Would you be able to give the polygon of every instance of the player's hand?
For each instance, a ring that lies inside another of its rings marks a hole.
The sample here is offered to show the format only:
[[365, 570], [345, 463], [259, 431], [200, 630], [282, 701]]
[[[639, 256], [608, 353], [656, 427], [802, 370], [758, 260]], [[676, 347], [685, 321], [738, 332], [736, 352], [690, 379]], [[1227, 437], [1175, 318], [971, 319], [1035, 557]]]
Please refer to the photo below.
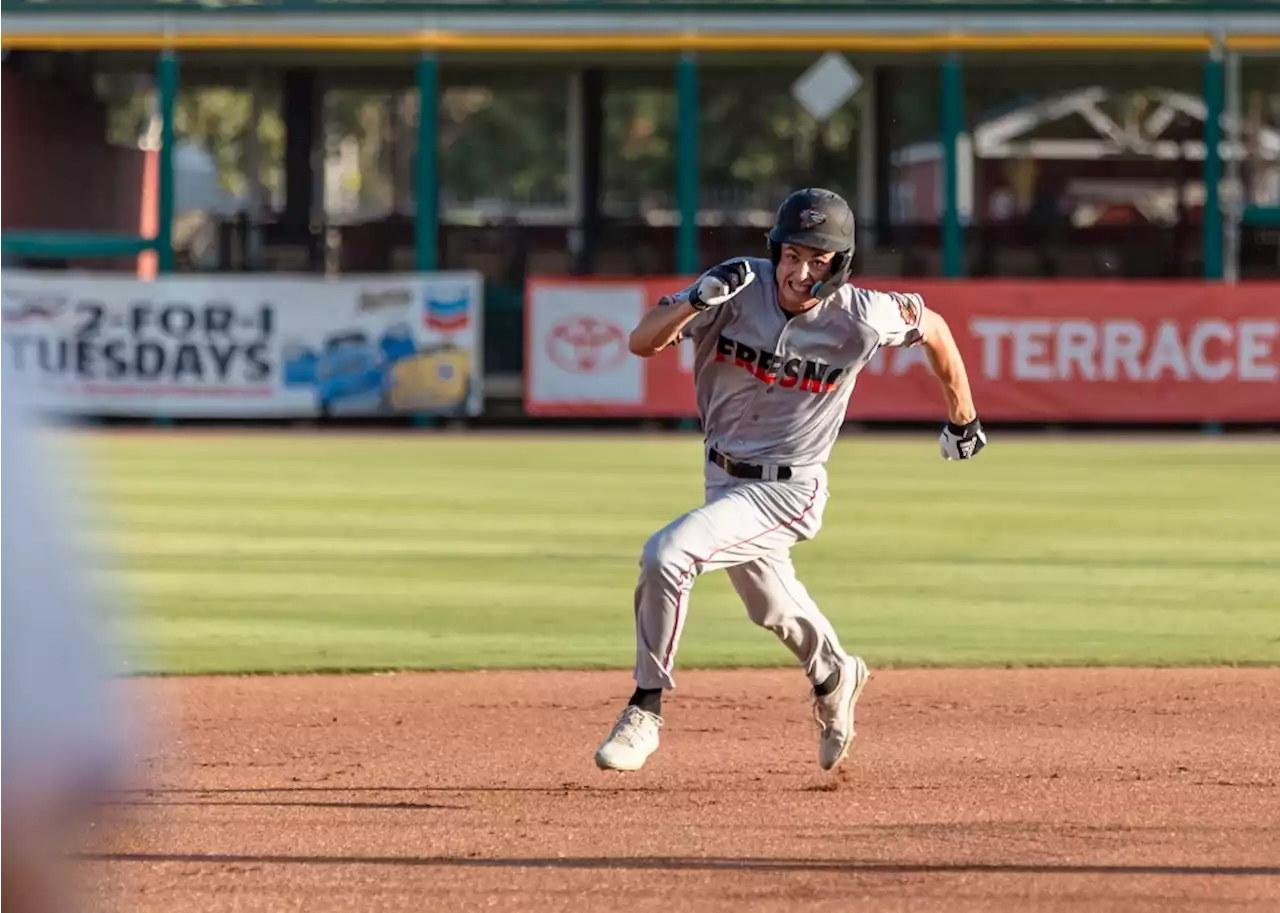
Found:
[[692, 290], [689, 297], [690, 304], [697, 310], [701, 311], [720, 305], [729, 300], [753, 282], [756, 276], [747, 261], [741, 260], [717, 265], [707, 272]]
[[948, 421], [940, 436], [940, 447], [943, 458], [947, 460], [964, 460], [973, 458], [986, 446], [987, 440], [979, 420], [977, 418], [962, 426]]

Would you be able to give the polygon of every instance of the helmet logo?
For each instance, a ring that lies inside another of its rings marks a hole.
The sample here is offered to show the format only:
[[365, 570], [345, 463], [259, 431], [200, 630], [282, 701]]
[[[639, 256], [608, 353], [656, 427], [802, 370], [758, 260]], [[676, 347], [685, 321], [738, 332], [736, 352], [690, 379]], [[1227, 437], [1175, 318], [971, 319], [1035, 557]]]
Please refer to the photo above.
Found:
[[799, 216], [800, 226], [803, 229], [810, 229], [824, 223], [827, 218], [825, 214], [815, 209], [810, 208], [802, 211]]

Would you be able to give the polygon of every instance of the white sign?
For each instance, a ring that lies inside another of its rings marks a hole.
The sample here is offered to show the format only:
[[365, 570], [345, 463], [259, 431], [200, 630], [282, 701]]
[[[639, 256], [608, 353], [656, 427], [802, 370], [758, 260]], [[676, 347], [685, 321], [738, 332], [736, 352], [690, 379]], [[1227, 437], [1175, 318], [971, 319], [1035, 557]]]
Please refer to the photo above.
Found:
[[416, 414], [475, 415], [482, 410], [482, 280], [477, 273], [406, 274], [334, 279], [291, 276], [165, 276], [149, 282], [117, 274], [3, 271], [3, 357], [48, 409], [72, 415], [183, 417], [284, 417]]
[[800, 105], [819, 121], [825, 121], [857, 92], [862, 83], [861, 76], [841, 53], [829, 52], [812, 65], [792, 86], [792, 94]]
[[528, 397], [539, 404], [565, 403], [632, 404], [643, 400], [643, 372], [640, 360], [630, 354], [626, 338], [645, 310], [642, 286], [636, 283], [615, 285], [578, 283], [559, 285], [540, 282], [531, 288], [529, 298]]

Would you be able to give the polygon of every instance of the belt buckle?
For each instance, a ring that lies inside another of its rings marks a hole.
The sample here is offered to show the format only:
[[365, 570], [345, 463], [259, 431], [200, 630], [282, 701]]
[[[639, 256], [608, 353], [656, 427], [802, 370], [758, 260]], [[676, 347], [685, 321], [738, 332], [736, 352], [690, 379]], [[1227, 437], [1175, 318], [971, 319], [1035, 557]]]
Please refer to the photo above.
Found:
[[742, 477], [737, 470], [737, 467], [744, 465], [724, 454], [715, 448], [710, 448], [708, 455], [709, 460], [731, 476], [736, 477]]

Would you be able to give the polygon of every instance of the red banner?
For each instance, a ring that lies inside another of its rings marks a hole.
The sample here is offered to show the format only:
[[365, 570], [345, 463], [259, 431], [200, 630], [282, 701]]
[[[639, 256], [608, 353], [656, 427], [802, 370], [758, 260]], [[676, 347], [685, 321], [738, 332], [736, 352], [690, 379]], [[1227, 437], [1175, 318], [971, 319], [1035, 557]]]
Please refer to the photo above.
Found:
[[[1195, 283], [858, 279], [864, 287], [920, 292], [929, 307], [945, 317], [963, 354], [980, 415], [991, 420], [1066, 421], [1280, 421], [1280, 283], [1246, 283], [1235, 287]], [[692, 280], [670, 278], [624, 280], [537, 279], [529, 282], [526, 312], [526, 409], [533, 415], [695, 417], [689, 344], [644, 361], [628, 353], [626, 334], [659, 296], [685, 286]], [[848, 413], [852, 419], [934, 420], [945, 413], [944, 399], [922, 348], [881, 350], [858, 378]]]

